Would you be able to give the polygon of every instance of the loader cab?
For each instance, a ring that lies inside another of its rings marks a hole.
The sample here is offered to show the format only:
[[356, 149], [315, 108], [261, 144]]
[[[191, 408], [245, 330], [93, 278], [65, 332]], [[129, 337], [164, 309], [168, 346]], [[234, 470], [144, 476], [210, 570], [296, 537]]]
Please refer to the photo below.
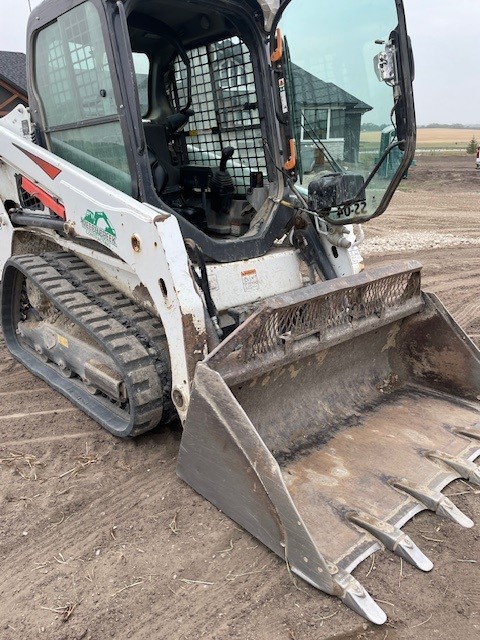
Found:
[[146, 196], [152, 204], [158, 204], [158, 198], [176, 212], [185, 234], [194, 234], [198, 244], [205, 244], [210, 237], [213, 246], [227, 240], [234, 255], [234, 241], [246, 235], [259, 211], [263, 216], [271, 206], [268, 195], [277, 195], [278, 179], [272, 158], [267, 157], [266, 140], [274, 140], [277, 136], [267, 126], [274, 118], [271, 105], [267, 103], [260, 79], [269, 70], [265, 68], [265, 45], [261, 42], [258, 25], [240, 11], [224, 13], [209, 11], [205, 3], [175, 3], [174, 9], [168, 1], [130, 2], [127, 20], [135, 70], [146, 150], [143, 165]]
[[[324, 109], [315, 104], [304, 104], [296, 96], [296, 81], [286, 45], [276, 31], [284, 9], [288, 28], [295, 4], [307, 21], [312, 8], [309, 0], [275, 2], [251, 0], [127, 0], [123, 3], [110, 0], [47, 0], [32, 12], [29, 23], [29, 96], [38, 142], [82, 169], [130, 195], [177, 217], [184, 237], [193, 240], [207, 258], [221, 263], [263, 255], [292, 228], [295, 213], [290, 203], [302, 203], [333, 225], [365, 220], [384, 211], [405, 169], [379, 187], [372, 180], [380, 167], [370, 166], [347, 168], [345, 158], [330, 152], [320, 132]], [[388, 80], [396, 81], [396, 96], [387, 88], [400, 124], [405, 163], [409, 163], [414, 146], [414, 122], [402, 2], [391, 2], [390, 23], [382, 26], [380, 35], [395, 33], [396, 58], [386, 60], [403, 70]], [[310, 186], [308, 178], [298, 191], [304, 142], [312, 127], [317, 138], [316, 160], [328, 159]], [[341, 41], [342, 24], [334, 38], [330, 38], [328, 47], [349, 50], [348, 41]], [[327, 118], [329, 134], [336, 134], [334, 111], [332, 104]], [[361, 187], [372, 183], [376, 190], [370, 201]], [[341, 0], [342, 10], [348, 15], [349, 0]], [[315, 36], [317, 49], [328, 41]], [[368, 71], [369, 82], [377, 81], [372, 68]], [[342, 73], [347, 71], [348, 56], [344, 56]], [[370, 40], [379, 30], [370, 28]], [[338, 86], [342, 98], [349, 94]]]

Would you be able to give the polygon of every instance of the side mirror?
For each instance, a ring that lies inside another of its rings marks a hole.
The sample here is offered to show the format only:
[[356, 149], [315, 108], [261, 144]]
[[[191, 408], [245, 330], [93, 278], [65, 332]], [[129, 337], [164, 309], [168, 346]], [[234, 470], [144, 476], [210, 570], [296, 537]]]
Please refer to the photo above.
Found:
[[399, 149], [404, 152], [405, 146], [404, 142], [407, 136], [407, 105], [405, 93], [407, 92], [411, 93], [411, 85], [414, 75], [414, 61], [412, 48], [410, 39], [407, 35], [407, 53], [406, 60], [402, 60], [399, 43], [400, 35], [399, 26], [391, 32], [388, 42], [377, 40], [376, 43], [385, 45], [385, 49], [374, 58], [374, 66], [376, 74], [380, 81], [386, 83], [392, 87], [394, 98], [394, 107], [396, 126], [397, 139], [399, 142]]
[[381, 40], [377, 40], [375, 44], [385, 44], [385, 50], [374, 57], [374, 69], [379, 81], [393, 84], [394, 85], [398, 85], [398, 75], [397, 66], [396, 49], [394, 44], [391, 40], [386, 43]]

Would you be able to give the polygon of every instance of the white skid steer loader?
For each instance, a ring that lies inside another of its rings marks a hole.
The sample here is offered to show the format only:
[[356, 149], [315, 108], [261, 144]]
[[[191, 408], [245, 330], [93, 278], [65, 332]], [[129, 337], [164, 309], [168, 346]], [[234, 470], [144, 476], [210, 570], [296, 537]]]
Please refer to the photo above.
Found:
[[[467, 527], [474, 525], [441, 491], [456, 477], [480, 485], [479, 352], [434, 296], [421, 292], [419, 263], [410, 261], [364, 271], [355, 226], [383, 213], [414, 155], [413, 59], [401, 0], [336, 0], [47, 0], [32, 12], [28, 28], [29, 109], [18, 107], [0, 121], [0, 211], [1, 313], [5, 341], [13, 356], [116, 436], [135, 436], [179, 416], [184, 428], [177, 468], [181, 478], [288, 562], [292, 571], [377, 624], [387, 620], [383, 611], [351, 575], [352, 568], [383, 546], [425, 572], [433, 565], [400, 527], [425, 508]], [[378, 136], [362, 134], [362, 120], [380, 132], [389, 121], [395, 128], [394, 140], [379, 154]], [[396, 171], [385, 171], [394, 153]], [[310, 171], [303, 177], [302, 158]]]

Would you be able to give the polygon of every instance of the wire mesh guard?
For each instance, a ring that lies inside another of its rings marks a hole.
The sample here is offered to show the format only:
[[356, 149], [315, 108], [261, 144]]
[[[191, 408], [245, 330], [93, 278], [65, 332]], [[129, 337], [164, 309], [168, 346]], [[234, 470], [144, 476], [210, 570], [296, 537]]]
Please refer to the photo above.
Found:
[[261, 325], [249, 344], [251, 356], [272, 351], [287, 340], [298, 340], [317, 333], [321, 334], [338, 327], [349, 326], [354, 322], [372, 316], [381, 317], [388, 308], [393, 308], [404, 302], [413, 295], [420, 295], [420, 273], [402, 274], [369, 283], [364, 287], [353, 287], [349, 289], [337, 291], [307, 302], [293, 305], [276, 311]]
[[31, 194], [27, 191], [21, 186], [21, 180], [17, 177], [17, 187], [19, 199], [19, 202], [21, 209], [31, 211], [43, 211], [45, 208], [41, 201], [34, 195]]
[[231, 354], [237, 361], [247, 363], [262, 360], [261, 356], [268, 354], [277, 357], [286, 352], [292, 343], [313, 336], [318, 336], [322, 344], [332, 339], [350, 335], [352, 330], [372, 330], [372, 324], [380, 325], [408, 315], [422, 306], [420, 265], [399, 271], [383, 267], [372, 270], [370, 275], [366, 274], [352, 277], [359, 280], [351, 286], [346, 286], [341, 280], [338, 286], [334, 281], [311, 286], [311, 293], [303, 289], [277, 296], [269, 300], [239, 328], [213, 357], [211, 361], [222, 368], [222, 362], [227, 362]]
[[[188, 52], [191, 64], [192, 80], [192, 108], [195, 113], [190, 119], [185, 131], [187, 139], [187, 163], [218, 167], [222, 149], [231, 145], [236, 150], [233, 162], [228, 165], [238, 193], [246, 193], [250, 186], [251, 171], [266, 171], [265, 155], [252, 60], [247, 46], [236, 36], [219, 42], [193, 49]], [[172, 102], [178, 110], [186, 104], [188, 94], [186, 68], [181, 60], [177, 58], [174, 68], [174, 79], [169, 91]]]
[[[99, 178], [128, 193], [131, 187], [130, 172], [113, 89], [112, 75], [108, 62], [105, 43], [97, 10], [91, 2], [85, 2], [64, 14], [40, 31], [35, 41], [35, 59], [43, 62], [36, 67], [36, 84], [46, 123], [45, 131], [53, 152]], [[118, 173], [108, 171], [112, 166]], [[100, 163], [91, 162], [92, 157]]]

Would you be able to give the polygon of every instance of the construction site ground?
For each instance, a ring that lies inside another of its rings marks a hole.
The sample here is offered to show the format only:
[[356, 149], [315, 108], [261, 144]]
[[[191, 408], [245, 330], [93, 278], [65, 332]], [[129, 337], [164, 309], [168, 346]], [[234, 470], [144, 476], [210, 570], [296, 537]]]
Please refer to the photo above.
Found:
[[[2, 343], [0, 347], [0, 566], [0, 640], [158, 640], [237, 640], [409, 639], [474, 640], [480, 636], [480, 493], [459, 480], [446, 489], [458, 506], [477, 522], [470, 531], [423, 512], [404, 528], [436, 565], [430, 574], [421, 573], [387, 552], [376, 553], [354, 572], [389, 615], [388, 624], [377, 629], [341, 604], [290, 575], [284, 563], [181, 481], [174, 472], [181, 433], [179, 424], [127, 442], [115, 439], [12, 359]], [[437, 293], [466, 331], [480, 342], [480, 176], [471, 157], [422, 156], [403, 183], [388, 213], [365, 227], [366, 239], [363, 249], [367, 265], [411, 257], [424, 263], [424, 287]]]

